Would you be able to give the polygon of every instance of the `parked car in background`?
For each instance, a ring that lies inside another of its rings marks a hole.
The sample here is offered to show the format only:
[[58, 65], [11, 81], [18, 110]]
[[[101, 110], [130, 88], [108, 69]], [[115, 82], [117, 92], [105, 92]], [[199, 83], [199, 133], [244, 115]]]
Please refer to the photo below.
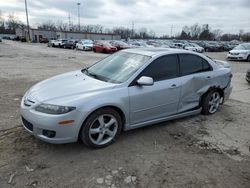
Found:
[[79, 41], [76, 45], [76, 49], [78, 50], [82, 50], [89, 51], [87, 50], [91, 51], [93, 48], [93, 41], [91, 40], [83, 40]]
[[52, 46], [55, 47], [60, 47], [60, 49], [63, 45], [63, 44], [67, 42], [67, 39], [59, 39], [55, 40]]
[[183, 49], [185, 45], [184, 43], [173, 43], [174, 47], [174, 48]]
[[42, 43], [48, 43], [50, 41], [46, 38], [39, 38], [39, 42]]
[[202, 53], [204, 52], [204, 48], [199, 46], [198, 44], [192, 43], [187, 43], [189, 44], [185, 44], [183, 48], [186, 50], [190, 50], [195, 52]]
[[53, 40], [49, 40], [48, 45], [48, 47], [54, 47], [55, 41], [57, 40], [51, 39]]
[[234, 50], [229, 51], [228, 56], [227, 54], [227, 59], [230, 60], [244, 60], [250, 62], [250, 43], [244, 43], [240, 44], [233, 49]]
[[116, 50], [121, 50], [131, 48], [131, 46], [126, 43], [122, 41], [114, 40], [115, 41], [110, 41], [110, 44], [115, 47], [118, 49]]
[[71, 49], [75, 49], [76, 47], [76, 45], [78, 41], [76, 40], [69, 40], [67, 41], [62, 44], [62, 48], [67, 49], [65, 48]]
[[250, 69], [249, 69], [246, 74], [246, 80], [250, 85]]
[[20, 40], [22, 42], [27, 42], [26, 37], [21, 37]]
[[223, 61], [215, 61], [201, 54], [189, 51], [183, 50], [155, 48], [138, 48], [124, 50], [107, 57], [87, 68], [80, 70], [71, 72], [53, 77], [37, 84], [27, 91], [22, 98], [20, 112], [23, 125], [26, 130], [38, 138], [44, 141], [57, 144], [64, 143], [75, 142], [81, 139], [88, 147], [101, 148], [107, 146], [116, 140], [122, 130], [128, 130], [188, 116], [201, 113], [208, 115], [216, 113], [220, 106], [229, 96], [232, 90], [231, 83], [232, 74], [228, 63]]
[[93, 50], [94, 52], [109, 53], [113, 53], [117, 51], [117, 48], [111, 45], [108, 41], [100, 40], [98, 41], [94, 41], [93, 46]]
[[232, 44], [228, 43], [224, 43], [223, 46], [224, 51], [229, 51], [236, 47], [237, 45]]

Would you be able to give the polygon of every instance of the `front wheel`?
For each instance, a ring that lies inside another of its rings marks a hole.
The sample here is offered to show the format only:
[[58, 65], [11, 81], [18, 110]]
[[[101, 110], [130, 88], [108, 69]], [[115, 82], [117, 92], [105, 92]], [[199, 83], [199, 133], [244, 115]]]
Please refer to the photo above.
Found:
[[248, 55], [247, 60], [247, 62], [250, 62], [250, 55]]
[[206, 94], [202, 100], [201, 107], [202, 105], [202, 114], [206, 115], [210, 115], [216, 113], [218, 110], [220, 104], [221, 98], [220, 93], [217, 91], [210, 91], [207, 95]]
[[87, 146], [95, 148], [102, 148], [107, 146], [114, 142], [119, 135], [121, 131], [122, 127], [122, 121], [120, 116], [118, 112], [111, 108], [105, 108], [98, 110], [90, 115], [87, 119], [83, 125], [80, 133], [80, 137], [81, 139]]

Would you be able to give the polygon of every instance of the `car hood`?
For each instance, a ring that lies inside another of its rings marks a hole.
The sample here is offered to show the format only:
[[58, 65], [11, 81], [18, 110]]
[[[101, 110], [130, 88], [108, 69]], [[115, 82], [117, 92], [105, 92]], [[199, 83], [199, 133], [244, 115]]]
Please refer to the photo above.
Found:
[[75, 95], [84, 94], [92, 92], [96, 92], [101, 90], [105, 90], [114, 88], [117, 84], [110, 83], [98, 80], [88, 76], [84, 74], [79, 70], [80, 71], [75, 71], [59, 75], [43, 81], [33, 86], [27, 93], [28, 93], [26, 97], [31, 100], [42, 102], [46, 101]]
[[93, 47], [93, 44], [83, 44], [83, 46], [88, 47]]
[[250, 52], [250, 50], [231, 50], [230, 53], [241, 53]]

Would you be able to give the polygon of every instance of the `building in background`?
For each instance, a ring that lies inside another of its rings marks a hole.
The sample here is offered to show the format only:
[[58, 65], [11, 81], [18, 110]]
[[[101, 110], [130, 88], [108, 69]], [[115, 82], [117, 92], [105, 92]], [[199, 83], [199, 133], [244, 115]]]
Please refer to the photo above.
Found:
[[[43, 39], [49, 39], [47, 40], [54, 39], [82, 39], [101, 40], [120, 40], [122, 36], [115, 34], [95, 33], [76, 32], [64, 31], [57, 31], [38, 29], [30, 29], [30, 38], [32, 42], [39, 42]], [[17, 30], [16, 28], [16, 36], [22, 38], [26, 38], [28, 41], [28, 31], [25, 27], [25, 29], [18, 28]]]

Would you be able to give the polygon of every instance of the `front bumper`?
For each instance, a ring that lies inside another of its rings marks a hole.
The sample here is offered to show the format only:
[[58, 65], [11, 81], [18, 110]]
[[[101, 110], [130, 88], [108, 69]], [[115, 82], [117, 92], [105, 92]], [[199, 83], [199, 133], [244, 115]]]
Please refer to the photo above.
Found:
[[231, 54], [228, 54], [227, 57], [228, 60], [247, 60], [247, 56], [248, 58], [247, 54], [239, 54], [235, 55]]
[[[46, 142], [51, 143], [58, 144], [76, 142], [78, 139], [78, 135], [80, 128], [81, 124], [80, 119], [81, 116], [79, 111], [75, 110], [66, 114], [58, 115], [53, 115], [42, 113], [36, 111], [30, 107], [25, 106], [22, 101], [20, 109], [20, 112], [23, 126], [26, 130], [37, 138]], [[74, 122], [70, 124], [64, 125], [59, 125], [59, 122], [64, 121], [66, 120], [74, 120]]]

